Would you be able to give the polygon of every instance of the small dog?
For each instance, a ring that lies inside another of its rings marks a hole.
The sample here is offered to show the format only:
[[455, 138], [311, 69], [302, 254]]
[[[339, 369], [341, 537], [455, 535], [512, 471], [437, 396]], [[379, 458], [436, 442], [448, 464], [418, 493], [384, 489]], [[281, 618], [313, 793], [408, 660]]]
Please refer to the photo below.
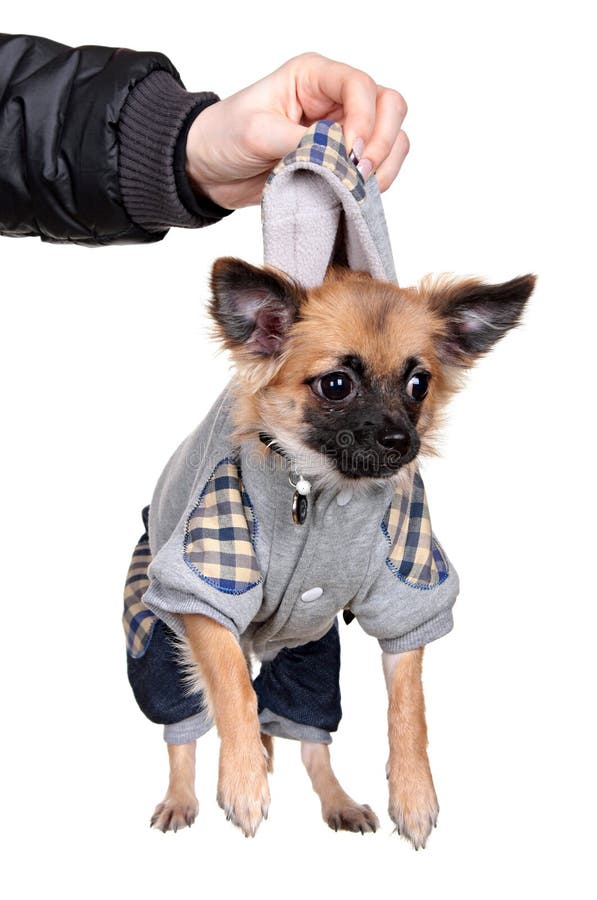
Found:
[[[213, 528], [208, 530], [205, 489], [186, 521], [182, 600], [174, 610], [184, 623], [184, 640], [221, 740], [218, 799], [228, 818], [252, 836], [269, 808], [268, 771], [271, 767], [271, 738], [260, 734], [256, 700], [247, 664], [249, 653], [267, 657], [268, 647], [295, 646], [323, 635], [341, 609], [349, 608], [368, 632], [380, 638], [389, 697], [389, 813], [398, 830], [417, 848], [423, 847], [439, 812], [426, 750], [427, 738], [421, 673], [424, 644], [447, 631], [458, 582], [449, 596], [440, 593], [450, 567], [446, 555], [428, 533], [424, 561], [420, 562], [421, 542], [405, 569], [411, 533], [401, 502], [404, 496], [424, 521], [424, 497], [417, 493], [417, 456], [434, 453], [434, 439], [446, 402], [461, 384], [463, 372], [518, 323], [536, 280], [531, 274], [494, 286], [475, 279], [425, 279], [419, 287], [402, 288], [347, 269], [332, 268], [321, 287], [305, 290], [274, 269], [258, 268], [233, 258], [221, 258], [213, 266], [211, 313], [219, 340], [231, 352], [236, 371], [231, 387], [235, 443], [271, 457], [268, 470], [290, 473], [293, 523], [286, 505], [275, 529], [294, 529], [303, 559], [309, 546], [309, 518], [322, 530], [307, 570], [323, 584], [328, 570], [339, 573], [328, 578], [322, 603], [303, 604], [298, 612], [277, 600], [267, 613], [267, 603], [284, 564], [284, 551], [254, 561], [247, 541], [243, 546], [246, 586], [214, 574]], [[332, 827], [360, 831], [375, 830], [378, 821], [369, 807], [356, 804], [343, 790], [332, 772], [327, 745], [303, 742], [302, 757], [322, 805], [324, 818]], [[153, 815], [152, 824], [167, 831], [190, 823], [195, 815], [194, 742], [170, 746], [170, 781], [168, 793]], [[218, 589], [227, 604], [223, 612], [187, 611], [186, 586], [197, 575], [206, 591]], [[421, 620], [397, 628], [396, 615], [407, 621], [413, 606], [427, 609]], [[334, 549], [317, 569], [317, 553], [328, 539]], [[388, 547], [400, 529], [407, 529], [398, 554]], [[236, 610], [247, 607], [259, 583], [259, 598], [244, 619]], [[154, 578], [166, 580], [167, 568], [154, 561]], [[245, 511], [257, 520], [261, 512], [243, 499]], [[302, 594], [303, 601], [323, 593], [319, 587]], [[340, 595], [333, 593], [344, 572], [348, 573]], [[394, 602], [390, 594], [395, 586], [406, 599]], [[337, 511], [353, 496], [341, 523]], [[243, 467], [242, 497], [248, 490]], [[408, 631], [408, 640], [392, 641]], [[276, 503], [287, 503], [282, 490]]]

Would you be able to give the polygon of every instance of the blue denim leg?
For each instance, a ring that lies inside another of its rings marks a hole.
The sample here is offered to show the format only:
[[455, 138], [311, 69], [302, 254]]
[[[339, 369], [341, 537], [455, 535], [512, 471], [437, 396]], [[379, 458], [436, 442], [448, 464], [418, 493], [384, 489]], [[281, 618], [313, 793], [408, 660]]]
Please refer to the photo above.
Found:
[[342, 715], [339, 678], [340, 672], [340, 644], [337, 620], [332, 627], [321, 639], [298, 647], [282, 649], [272, 661], [263, 663], [259, 674], [254, 682], [260, 712], [266, 709], [294, 722], [316, 728], [327, 732], [336, 731]]
[[157, 620], [148, 646], [144, 654], [139, 658], [134, 658], [127, 654], [127, 664], [128, 676], [136, 701], [146, 716], [155, 723], [166, 725], [176, 723], [195, 715], [204, 710], [203, 698], [200, 693], [188, 695], [181, 677], [181, 673], [176, 657], [176, 651], [172, 641], [173, 633], [161, 620]]

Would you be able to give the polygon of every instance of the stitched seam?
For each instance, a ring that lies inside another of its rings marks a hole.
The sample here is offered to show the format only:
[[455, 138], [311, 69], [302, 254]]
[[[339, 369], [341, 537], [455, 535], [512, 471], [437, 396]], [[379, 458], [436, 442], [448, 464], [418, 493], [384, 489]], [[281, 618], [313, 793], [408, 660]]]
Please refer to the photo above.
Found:
[[185, 560], [189, 566], [198, 576], [204, 582], [214, 587], [220, 592], [232, 595], [241, 595], [257, 585], [261, 582], [261, 578], [256, 581], [251, 583], [246, 587], [241, 590], [236, 590], [222, 586], [219, 583], [205, 575], [195, 568], [193, 564], [186, 560]]
[[449, 572], [449, 568], [446, 563], [446, 570], [440, 577], [438, 581], [432, 584], [425, 584], [412, 581], [402, 574], [393, 562], [388, 558], [386, 558], [385, 562], [388, 567], [397, 578], [404, 583], [409, 586], [419, 590], [431, 590], [439, 586], [448, 578]]
[[[143, 643], [139, 652], [135, 653], [130, 649], [128, 647], [128, 640], [127, 643], [127, 650], [132, 658], [137, 659], [145, 655], [149, 647], [158, 619], [158, 617], [154, 615], [154, 619], [145, 635], [142, 638]], [[136, 636], [136, 632], [133, 636], [133, 641]]]
[[[139, 611], [127, 621], [126, 614], [130, 606], [130, 604], [125, 607], [124, 613], [122, 617], [126, 635], [127, 652], [131, 657], [136, 659], [142, 657], [148, 649], [158, 618], [155, 613], [148, 609]], [[142, 624], [147, 621], [152, 616], [153, 620], [149, 626], [143, 626], [145, 630], [143, 634], [139, 636], [139, 630]], [[141, 648], [137, 653], [133, 652], [134, 642], [138, 638], [141, 643]]]
[[239, 472], [239, 480], [241, 488], [240, 493], [242, 504], [246, 500], [246, 505], [250, 508], [253, 519], [253, 527], [251, 537], [251, 543], [254, 549], [256, 549], [256, 541], [259, 528], [259, 524], [253, 504], [245, 488], [242, 478], [242, 471], [239, 466], [238, 470]]

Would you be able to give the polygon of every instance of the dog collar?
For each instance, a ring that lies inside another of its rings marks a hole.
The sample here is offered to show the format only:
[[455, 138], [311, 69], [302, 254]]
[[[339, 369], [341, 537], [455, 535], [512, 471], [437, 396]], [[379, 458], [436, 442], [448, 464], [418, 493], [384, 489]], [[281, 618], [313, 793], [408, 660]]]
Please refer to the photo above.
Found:
[[[289, 474], [289, 483], [294, 489], [291, 509], [293, 522], [298, 525], [303, 525], [307, 518], [309, 507], [308, 497], [311, 492], [311, 483], [296, 469]], [[274, 438], [266, 433], [260, 431], [259, 439], [265, 446], [286, 460], [290, 462], [288, 454], [279, 446]]]

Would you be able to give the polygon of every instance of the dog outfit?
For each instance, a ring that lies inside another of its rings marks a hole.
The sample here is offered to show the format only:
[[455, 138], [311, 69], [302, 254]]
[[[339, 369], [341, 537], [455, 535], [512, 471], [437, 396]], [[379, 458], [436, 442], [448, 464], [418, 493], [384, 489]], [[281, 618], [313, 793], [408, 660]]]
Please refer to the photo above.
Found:
[[[152, 720], [164, 722], [166, 741], [176, 744], [199, 736], [212, 725], [200, 695], [186, 695], [169, 635], [184, 636], [181, 613], [200, 613], [215, 619], [239, 638], [247, 639], [264, 664], [256, 681], [262, 731], [288, 737], [329, 742], [340, 716], [337, 612], [347, 609], [387, 652], [397, 653], [417, 648], [447, 633], [452, 628], [452, 608], [458, 592], [458, 576], [432, 532], [421, 476], [413, 463], [398, 484], [390, 479], [366, 490], [328, 487], [311, 494], [305, 525], [295, 524], [291, 513], [295, 487], [291, 462], [256, 438], [237, 445], [232, 436], [231, 395], [226, 389], [194, 432], [180, 445], [159, 479], [149, 510], [149, 537], [145, 534], [135, 550], [125, 593], [125, 627], [128, 643], [129, 677], [139, 703]], [[321, 283], [331, 259], [341, 254], [352, 268], [366, 269], [376, 277], [395, 281], [392, 257], [376, 182], [371, 179], [366, 186], [345, 153], [340, 126], [324, 121], [311, 128], [295, 152], [289, 155], [272, 174], [263, 201], [265, 259], [307, 286]], [[150, 708], [171, 677], [178, 688], [159, 709]], [[169, 675], [156, 670], [169, 663]], [[156, 647], [164, 651], [156, 662]]]

